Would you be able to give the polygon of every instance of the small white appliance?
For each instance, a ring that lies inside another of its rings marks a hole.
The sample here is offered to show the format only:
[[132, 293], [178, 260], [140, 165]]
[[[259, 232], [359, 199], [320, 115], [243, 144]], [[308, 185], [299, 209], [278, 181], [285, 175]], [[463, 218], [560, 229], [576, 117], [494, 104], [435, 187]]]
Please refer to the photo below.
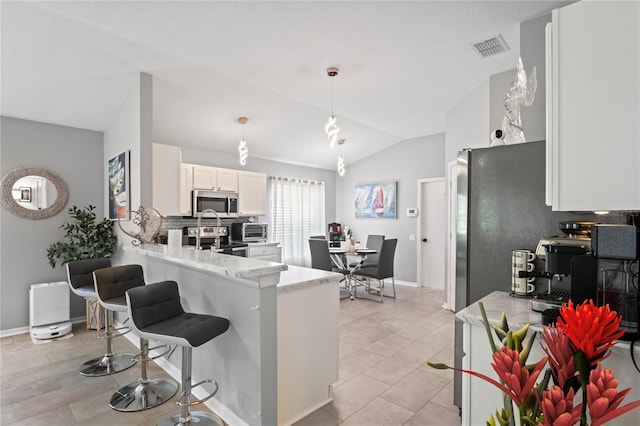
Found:
[[36, 284], [31, 285], [29, 294], [30, 312], [30, 333], [33, 338], [38, 339], [48, 339], [58, 337], [65, 335], [71, 331], [69, 287], [66, 281]]

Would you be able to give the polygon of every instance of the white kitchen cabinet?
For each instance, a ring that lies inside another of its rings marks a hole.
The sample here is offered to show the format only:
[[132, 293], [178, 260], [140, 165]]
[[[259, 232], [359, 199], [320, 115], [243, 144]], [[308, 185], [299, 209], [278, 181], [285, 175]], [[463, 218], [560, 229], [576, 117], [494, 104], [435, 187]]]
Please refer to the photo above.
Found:
[[179, 193], [180, 201], [180, 214], [184, 216], [188, 216], [192, 214], [192, 202], [193, 180], [193, 165], [191, 164], [182, 163], [180, 167], [180, 189]]
[[238, 174], [239, 214], [242, 216], [260, 216], [266, 214], [267, 206], [267, 179], [266, 174], [257, 172], [239, 171]]
[[196, 189], [216, 191], [238, 192], [238, 171], [236, 170], [219, 168], [207, 166], [195, 165], [193, 167], [193, 188]]
[[238, 170], [218, 168], [217, 171], [217, 190], [220, 191], [238, 192]]
[[553, 11], [551, 24], [547, 25], [547, 205], [559, 211], [635, 210], [640, 209], [640, 113], [640, 3], [623, 1], [589, 2], [581, 1]]
[[180, 190], [180, 179], [181, 151], [179, 147], [154, 143], [152, 146], [152, 188], [153, 206], [162, 216], [170, 216], [181, 215], [181, 209], [179, 196]]
[[247, 257], [281, 263], [281, 247], [276, 243], [257, 243], [255, 244], [250, 244], [247, 248]]
[[195, 189], [208, 190], [215, 191], [217, 187], [217, 168], [213, 167], [206, 166], [194, 165], [193, 170], [193, 188]]

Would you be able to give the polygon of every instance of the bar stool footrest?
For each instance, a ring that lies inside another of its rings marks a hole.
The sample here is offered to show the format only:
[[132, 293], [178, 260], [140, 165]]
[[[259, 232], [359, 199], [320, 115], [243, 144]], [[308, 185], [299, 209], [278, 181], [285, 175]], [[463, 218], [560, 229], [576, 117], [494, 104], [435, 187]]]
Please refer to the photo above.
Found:
[[161, 353], [157, 355], [152, 357], [148, 356], [149, 357], [143, 357], [142, 352], [138, 352], [133, 359], [137, 362], [147, 361], [151, 361], [155, 360], [164, 356], [172, 350], [174, 348], [170, 345], [168, 344], [165, 344], [150, 348], [149, 347], [148, 351], [156, 350], [161, 348], [165, 348], [165, 350]]
[[[127, 326], [125, 327], [121, 327], [112, 329], [115, 331], [108, 331], [102, 332], [99, 336], [98, 334], [98, 339], [102, 339], [113, 338], [121, 336], [131, 332], [131, 327]], [[122, 332], [119, 331], [122, 330], [126, 330]]]
[[207, 396], [205, 398], [196, 400], [191, 400], [187, 402], [182, 402], [186, 395], [183, 392], [180, 396], [177, 402], [177, 406], [193, 406], [198, 405], [207, 401], [211, 398], [217, 393], [218, 389], [218, 385], [216, 381], [212, 379], [206, 379], [202, 381], [195, 384], [191, 386], [191, 389], [195, 388], [202, 385], [206, 383], [211, 383], [215, 385], [215, 390]]

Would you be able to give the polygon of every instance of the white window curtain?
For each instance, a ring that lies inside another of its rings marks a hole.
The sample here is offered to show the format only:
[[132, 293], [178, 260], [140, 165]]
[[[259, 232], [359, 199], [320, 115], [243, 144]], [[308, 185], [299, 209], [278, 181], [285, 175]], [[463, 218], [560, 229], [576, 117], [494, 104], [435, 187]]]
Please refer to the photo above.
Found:
[[300, 266], [311, 266], [308, 238], [312, 235], [324, 234], [325, 218], [325, 183], [278, 177], [270, 177], [271, 237], [274, 241], [279, 242], [282, 249], [282, 263]]

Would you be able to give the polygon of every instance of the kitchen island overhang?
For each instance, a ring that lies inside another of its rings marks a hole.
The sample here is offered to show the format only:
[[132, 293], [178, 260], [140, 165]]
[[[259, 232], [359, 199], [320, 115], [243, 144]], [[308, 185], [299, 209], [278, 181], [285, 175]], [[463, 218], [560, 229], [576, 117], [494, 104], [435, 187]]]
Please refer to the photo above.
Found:
[[[339, 286], [340, 274], [206, 251], [159, 245], [136, 247], [124, 245], [114, 256], [114, 264], [139, 264], [143, 266], [147, 284], [171, 279], [178, 283], [185, 310], [227, 317], [232, 324], [227, 332], [193, 351], [193, 381], [212, 378], [219, 383], [220, 391], [206, 404], [229, 424], [268, 425], [289, 425], [331, 401], [331, 385], [338, 380]], [[159, 365], [179, 380], [180, 354], [177, 350], [169, 359], [156, 360]], [[208, 389], [196, 389], [194, 395], [206, 394]], [[129, 339], [137, 344], [136, 336]]]

